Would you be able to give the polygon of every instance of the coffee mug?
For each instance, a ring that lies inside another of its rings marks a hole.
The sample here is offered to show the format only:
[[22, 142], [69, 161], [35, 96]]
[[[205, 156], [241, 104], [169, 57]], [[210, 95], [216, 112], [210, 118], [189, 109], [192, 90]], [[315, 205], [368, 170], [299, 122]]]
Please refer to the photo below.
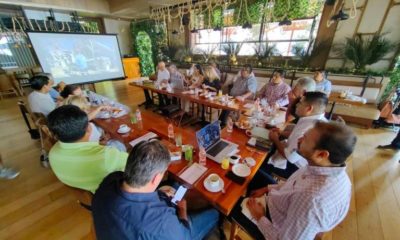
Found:
[[127, 130], [128, 128], [129, 127], [125, 124], [121, 124], [119, 127], [120, 130]]
[[209, 177], [209, 183], [210, 187], [215, 188], [217, 188], [219, 185], [219, 176], [216, 174], [210, 174]]
[[237, 155], [233, 155], [231, 156], [230, 157], [230, 162], [233, 164], [237, 164], [239, 162], [240, 158], [241, 157]]

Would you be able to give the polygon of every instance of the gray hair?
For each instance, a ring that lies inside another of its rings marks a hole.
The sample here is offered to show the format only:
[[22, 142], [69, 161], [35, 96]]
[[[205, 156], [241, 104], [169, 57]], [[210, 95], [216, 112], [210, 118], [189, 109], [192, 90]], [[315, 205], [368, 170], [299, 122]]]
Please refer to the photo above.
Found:
[[302, 77], [298, 79], [297, 78], [297, 82], [295, 86], [295, 87], [299, 87], [306, 92], [311, 92], [316, 90], [316, 85], [315, 80], [309, 77]]
[[169, 68], [177, 69], [177, 66], [175, 64], [171, 64], [170, 63]]

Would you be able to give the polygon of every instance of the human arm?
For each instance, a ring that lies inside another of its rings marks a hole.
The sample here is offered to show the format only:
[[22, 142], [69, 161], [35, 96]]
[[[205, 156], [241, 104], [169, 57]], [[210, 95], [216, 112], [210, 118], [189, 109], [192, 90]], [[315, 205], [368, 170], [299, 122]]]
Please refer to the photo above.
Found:
[[330, 81], [328, 80], [326, 80], [326, 83], [324, 87], [324, 93], [329, 97], [330, 94], [332, 90], [332, 85]]
[[279, 140], [280, 132], [279, 134], [279, 129], [274, 129], [269, 132], [269, 140], [273, 142], [276, 147], [277, 151], [283, 156], [285, 157], [285, 155], [284, 150], [286, 146], [285, 143], [284, 143]]
[[187, 207], [187, 203], [185, 199], [180, 200], [182, 201], [177, 202], [177, 208], [178, 218], [185, 221], [188, 221]]

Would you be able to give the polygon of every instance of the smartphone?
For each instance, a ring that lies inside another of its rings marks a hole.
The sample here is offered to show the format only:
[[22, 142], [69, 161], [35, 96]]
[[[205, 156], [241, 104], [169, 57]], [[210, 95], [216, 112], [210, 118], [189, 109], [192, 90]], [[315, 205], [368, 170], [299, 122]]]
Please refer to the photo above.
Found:
[[171, 201], [173, 204], [177, 204], [177, 202], [181, 201], [183, 198], [187, 190], [188, 189], [183, 186], [180, 186], [176, 192], [174, 196]]

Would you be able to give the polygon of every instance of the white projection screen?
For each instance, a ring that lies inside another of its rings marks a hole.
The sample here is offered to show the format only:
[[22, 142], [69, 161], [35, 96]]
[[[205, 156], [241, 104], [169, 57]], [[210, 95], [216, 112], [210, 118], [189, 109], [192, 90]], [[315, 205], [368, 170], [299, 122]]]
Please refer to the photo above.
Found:
[[77, 84], [94, 82], [108, 80], [124, 79], [125, 76], [118, 43], [117, 36], [112, 34], [108, 35], [73, 33], [28, 32], [28, 35], [38, 59], [44, 72], [52, 74], [56, 83], [63, 81], [68, 84]]

